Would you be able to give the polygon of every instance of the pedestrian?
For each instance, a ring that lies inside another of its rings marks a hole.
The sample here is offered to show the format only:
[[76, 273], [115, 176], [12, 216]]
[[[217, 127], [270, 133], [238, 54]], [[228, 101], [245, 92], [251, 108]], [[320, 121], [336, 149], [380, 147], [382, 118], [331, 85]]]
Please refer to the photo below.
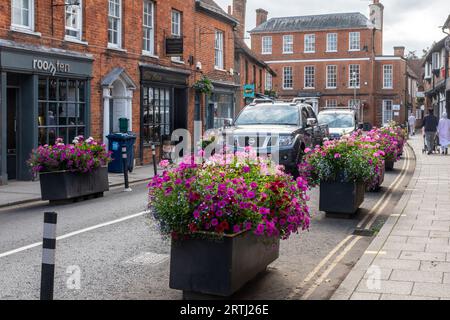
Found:
[[435, 147], [434, 143], [435, 143], [436, 134], [437, 132], [438, 120], [436, 116], [434, 116], [434, 112], [433, 108], [428, 110], [428, 115], [424, 117], [422, 124], [423, 132], [428, 153], [429, 156], [433, 151]]
[[450, 119], [448, 119], [447, 115], [448, 114], [444, 112], [439, 122], [437, 130], [438, 130], [440, 144], [441, 146], [441, 150], [442, 154], [448, 154], [448, 147], [450, 143]]
[[408, 119], [409, 129], [410, 135], [415, 135], [415, 128], [416, 122], [416, 118], [411, 111], [409, 118]]

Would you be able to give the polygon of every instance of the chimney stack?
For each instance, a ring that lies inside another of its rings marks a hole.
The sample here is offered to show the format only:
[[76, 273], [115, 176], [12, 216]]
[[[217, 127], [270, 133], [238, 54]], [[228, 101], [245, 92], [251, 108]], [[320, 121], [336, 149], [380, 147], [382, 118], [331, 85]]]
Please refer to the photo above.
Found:
[[237, 35], [243, 40], [245, 37], [245, 29], [246, 9], [246, 4], [247, 0], [233, 0], [233, 16], [238, 20], [239, 24], [237, 27]]
[[228, 9], [227, 13], [230, 15], [232, 15], [232, 6], [230, 5], [228, 5]]
[[256, 27], [257, 27], [262, 24], [266, 22], [267, 21], [268, 13], [267, 11], [261, 8], [260, 8], [256, 10]]
[[384, 11], [384, 7], [380, 2], [379, 0], [375, 0], [372, 2], [374, 3], [369, 5], [370, 15], [369, 15], [371, 23], [374, 25], [377, 30], [382, 30], [383, 28]]
[[404, 57], [405, 55], [405, 47], [403, 46], [398, 46], [394, 47], [394, 56], [400, 57]]

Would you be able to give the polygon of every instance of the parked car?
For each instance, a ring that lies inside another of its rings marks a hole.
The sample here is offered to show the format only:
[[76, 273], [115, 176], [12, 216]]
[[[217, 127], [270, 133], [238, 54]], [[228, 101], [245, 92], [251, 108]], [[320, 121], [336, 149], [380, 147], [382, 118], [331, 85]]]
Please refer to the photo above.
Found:
[[317, 118], [310, 105], [305, 104], [287, 103], [272, 103], [251, 104], [245, 107], [236, 118], [232, 126], [224, 129], [223, 134], [225, 134], [227, 141], [220, 141], [230, 147], [240, 151], [249, 146], [261, 154], [279, 154], [280, 164], [284, 165], [287, 171], [294, 175], [298, 174], [297, 164], [301, 161], [305, 148], [313, 146], [317, 144], [322, 144], [324, 139], [328, 133], [328, 129], [326, 125], [319, 125]]
[[350, 134], [357, 130], [357, 115], [355, 110], [349, 109], [327, 109], [319, 112], [318, 117], [318, 123], [324, 125], [328, 125], [330, 137], [332, 139], [339, 139], [342, 135], [346, 134]]

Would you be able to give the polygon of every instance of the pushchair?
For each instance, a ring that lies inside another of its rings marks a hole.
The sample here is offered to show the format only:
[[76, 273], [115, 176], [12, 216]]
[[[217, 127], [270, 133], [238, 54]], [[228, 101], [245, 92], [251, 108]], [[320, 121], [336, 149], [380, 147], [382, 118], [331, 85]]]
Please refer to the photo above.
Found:
[[[439, 138], [437, 134], [435, 134], [434, 141], [434, 146], [433, 150], [431, 150], [432, 153], [436, 153], [435, 152], [439, 153], [439, 147], [438, 149], [439, 143]], [[428, 148], [426, 144], [426, 138], [424, 133], [423, 137], [424, 145], [422, 151], [423, 154], [428, 152]]]

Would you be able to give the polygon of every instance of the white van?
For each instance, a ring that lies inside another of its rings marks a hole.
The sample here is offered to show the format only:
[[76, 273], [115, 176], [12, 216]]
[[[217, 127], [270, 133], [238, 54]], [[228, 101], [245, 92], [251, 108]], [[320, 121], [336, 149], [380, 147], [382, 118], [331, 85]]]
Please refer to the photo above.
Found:
[[349, 109], [327, 109], [319, 112], [318, 116], [318, 120], [319, 124], [327, 124], [329, 129], [329, 134], [331, 139], [339, 139], [342, 135], [347, 134], [351, 134], [357, 130], [358, 123], [357, 122], [357, 114], [355, 110]]

